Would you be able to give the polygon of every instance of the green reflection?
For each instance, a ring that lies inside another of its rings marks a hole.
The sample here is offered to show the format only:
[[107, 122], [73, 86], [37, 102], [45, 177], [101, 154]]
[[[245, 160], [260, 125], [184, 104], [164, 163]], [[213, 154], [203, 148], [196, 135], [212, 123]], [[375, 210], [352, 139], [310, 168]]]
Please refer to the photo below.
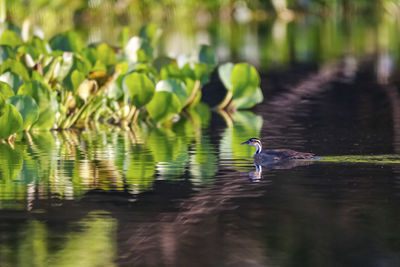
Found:
[[[200, 104], [185, 111], [177, 122], [162, 128], [153, 128], [143, 123], [135, 125], [131, 131], [124, 131], [117, 127], [108, 128], [99, 124], [94, 124], [94, 129], [83, 131], [37, 132], [20, 134], [13, 145], [0, 142], [0, 203], [1, 208], [19, 209], [34, 208], [35, 201], [57, 198], [64, 200], [80, 199], [92, 190], [128, 192], [135, 195], [151, 190], [156, 179], [178, 182], [188, 179], [196, 186], [213, 182], [218, 169], [218, 152], [210, 137], [205, 131], [211, 118], [211, 112], [208, 106]], [[224, 134], [224, 140], [230, 142], [226, 149], [222, 143], [223, 150], [229, 150], [231, 154], [224, 157], [244, 158], [250, 155], [244, 146], [238, 146], [236, 140], [241, 140], [249, 135], [254, 136], [258, 135], [262, 124], [260, 117], [250, 112], [238, 112], [232, 115], [231, 127], [227, 128]]]
[[228, 124], [232, 124], [232, 126], [227, 128], [222, 135], [222, 139], [220, 145], [220, 155], [221, 159], [231, 160], [232, 159], [243, 159], [252, 157], [254, 151], [250, 148], [252, 147], [240, 145], [242, 142], [252, 137], [259, 137], [263, 122], [262, 117], [253, 113], [249, 111], [241, 111], [239, 112], [235, 112], [232, 117], [232, 122], [228, 122]]
[[142, 192], [151, 189], [154, 180], [154, 176], [156, 165], [154, 158], [151, 151], [147, 150], [143, 145], [137, 145], [132, 147], [132, 149], [130, 152], [130, 161], [128, 169], [126, 173], [126, 182], [128, 186], [132, 189], [134, 193]]
[[[17, 234], [17, 242], [8, 242], [0, 244], [0, 254], [3, 264], [11, 266], [89, 266], [115, 266], [114, 262], [116, 255], [116, 229], [117, 225], [116, 220], [112, 218], [104, 212], [98, 211], [93, 211], [81, 220], [69, 226], [66, 231], [62, 232], [55, 231], [47, 227], [46, 223], [38, 220], [31, 220], [19, 226], [24, 228]], [[57, 236], [57, 247], [53, 246], [52, 244], [54, 236]]]

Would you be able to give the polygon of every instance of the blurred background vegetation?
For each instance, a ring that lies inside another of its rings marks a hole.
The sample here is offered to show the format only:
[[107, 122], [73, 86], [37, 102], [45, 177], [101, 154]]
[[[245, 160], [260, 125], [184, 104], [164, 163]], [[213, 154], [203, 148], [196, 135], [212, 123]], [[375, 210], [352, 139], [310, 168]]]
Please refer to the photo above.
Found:
[[367, 56], [379, 56], [381, 60], [377, 60], [377, 69], [384, 60], [385, 68], [398, 65], [400, 42], [397, 37], [400, 29], [400, 0], [359, 0], [355, 1], [337, 0], [205, 0], [201, 1], [189, 0], [53, 0], [0, 0], [1, 6], [0, 17], [20, 27], [25, 23], [48, 39], [58, 33], [73, 29], [77, 31], [87, 43], [96, 43], [105, 42], [112, 45], [118, 45], [118, 37], [124, 27], [128, 27], [131, 34], [136, 33], [142, 25], [151, 22], [162, 28], [163, 33], [160, 47], [170, 56], [175, 57], [180, 54], [190, 53], [199, 44], [209, 44], [215, 48], [219, 62], [224, 62], [229, 60], [249, 62], [263, 70], [279, 67], [284, 67], [294, 63], [310, 62], [318, 63], [351, 55], [353, 60]]

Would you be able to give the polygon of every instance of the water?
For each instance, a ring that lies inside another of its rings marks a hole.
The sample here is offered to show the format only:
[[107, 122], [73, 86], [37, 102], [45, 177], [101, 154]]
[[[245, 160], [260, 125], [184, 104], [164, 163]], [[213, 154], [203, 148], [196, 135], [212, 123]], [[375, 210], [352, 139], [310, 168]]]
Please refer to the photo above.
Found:
[[0, 266], [400, 266], [400, 239], [398, 207], [400, 203], [399, 164], [312, 161], [265, 168], [259, 173], [251, 161], [252, 147], [239, 145], [250, 137], [260, 136], [266, 148], [290, 148], [323, 156], [392, 154], [396, 158], [399, 150], [398, 131], [399, 114], [396, 104], [400, 100], [396, 87], [380, 84], [371, 72], [373, 66], [367, 64], [348, 78], [340, 67], [329, 67], [329, 72], [313, 69], [301, 72], [302, 79], [287, 80], [288, 72], [270, 74], [263, 77], [263, 84], [273, 85], [274, 90], [265, 90], [265, 102], [251, 111], [239, 112], [232, 115], [209, 112], [209, 116], [184, 116], [170, 129], [151, 129], [142, 125], [129, 132], [97, 125], [96, 130], [51, 132], [26, 135], [12, 146], [0, 143]]

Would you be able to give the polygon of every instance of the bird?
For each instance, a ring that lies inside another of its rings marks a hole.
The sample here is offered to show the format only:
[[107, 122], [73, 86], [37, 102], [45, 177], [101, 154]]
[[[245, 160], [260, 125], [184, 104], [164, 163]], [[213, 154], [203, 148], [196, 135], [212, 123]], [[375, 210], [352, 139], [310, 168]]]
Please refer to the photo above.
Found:
[[255, 150], [254, 158], [255, 164], [260, 165], [264, 165], [277, 163], [281, 163], [285, 161], [297, 159], [314, 159], [314, 153], [309, 153], [299, 152], [289, 149], [262, 150], [262, 146], [261, 141], [257, 138], [251, 138], [247, 141], [240, 144], [243, 145], [250, 145], [256, 147], [256, 152]]

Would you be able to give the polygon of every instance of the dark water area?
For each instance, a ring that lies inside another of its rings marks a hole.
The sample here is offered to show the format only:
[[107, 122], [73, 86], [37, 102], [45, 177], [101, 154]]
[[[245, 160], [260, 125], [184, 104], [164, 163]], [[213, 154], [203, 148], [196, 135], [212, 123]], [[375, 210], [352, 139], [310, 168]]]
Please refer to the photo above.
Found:
[[400, 266], [400, 233], [398, 208], [400, 204], [399, 164], [341, 162], [303, 161], [256, 170], [251, 158], [253, 148], [239, 145], [251, 137], [260, 137], [265, 148], [287, 148], [314, 153], [320, 156], [395, 154], [399, 152], [400, 116], [398, 86], [378, 82], [373, 65], [367, 62], [350, 75], [344, 72], [343, 62], [327, 66], [297, 66], [285, 71], [268, 72], [261, 77], [266, 100], [251, 111], [237, 112], [232, 115], [212, 112], [207, 127], [198, 127], [184, 117], [170, 129], [148, 129], [143, 126], [130, 133], [119, 130], [100, 127], [94, 130], [34, 134], [16, 142], [14, 148], [0, 143], [0, 266], [369, 266]]

